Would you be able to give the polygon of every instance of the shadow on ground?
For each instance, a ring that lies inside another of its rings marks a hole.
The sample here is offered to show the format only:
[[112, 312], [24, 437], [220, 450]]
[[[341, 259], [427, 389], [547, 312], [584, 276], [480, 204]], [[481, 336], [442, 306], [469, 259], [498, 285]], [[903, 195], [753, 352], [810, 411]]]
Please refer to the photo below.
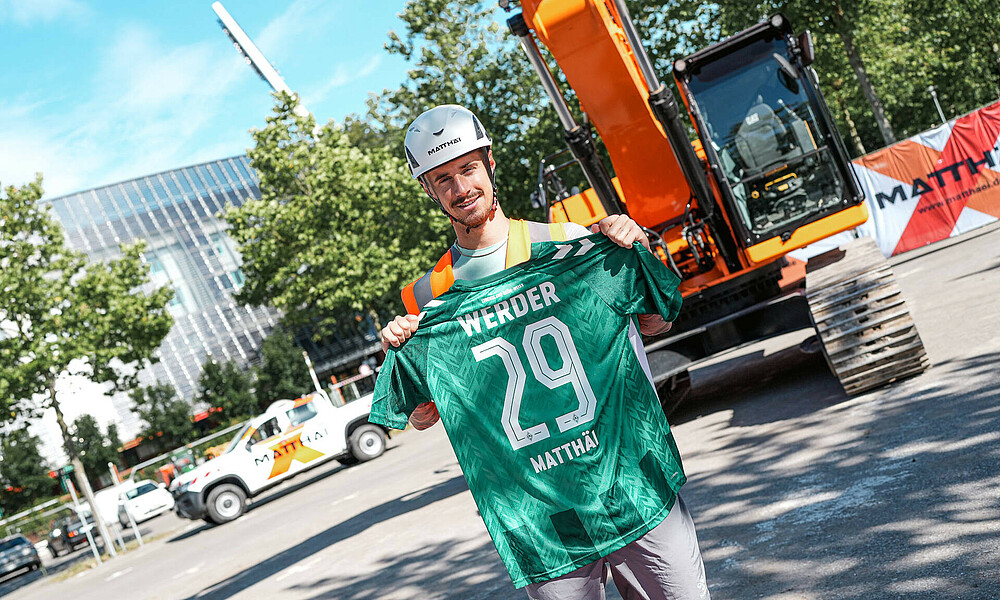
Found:
[[[436, 485], [390, 500], [356, 515], [288, 548], [282, 550], [251, 567], [206, 587], [200, 592], [191, 596], [188, 600], [198, 599], [220, 599], [229, 598], [255, 584], [276, 574], [291, 565], [308, 558], [320, 550], [361, 533], [376, 524], [418, 509], [467, 490], [467, 486], [464, 477], [458, 476]], [[377, 579], [371, 579], [367, 584], [357, 581], [357, 586], [370, 585], [377, 589], [380, 585], [398, 585], [396, 574], [382, 571]], [[379, 594], [355, 595], [338, 594], [330, 597], [345, 598], [377, 598]], [[437, 564], [438, 554], [415, 554], [427, 561]], [[435, 578], [441, 577], [441, 571], [436, 569], [426, 569], [427, 574]], [[343, 583], [337, 577], [334, 582]], [[490, 556], [486, 551], [483, 555]]]
[[[850, 400], [822, 383], [811, 388], [816, 397], [795, 398], [798, 376], [826, 365], [808, 357], [792, 372], [769, 382], [769, 393], [747, 405], [736, 393], [728, 400], [701, 397], [703, 404], [689, 404], [681, 417], [687, 420], [731, 409], [732, 420], [715, 434], [724, 443], [710, 457], [721, 465], [693, 478], [685, 491], [696, 520], [713, 594], [721, 598], [779, 597], [798, 598], [1000, 598], [1000, 474], [996, 467], [1000, 452], [1000, 352], [937, 363], [928, 374]], [[766, 427], [749, 430], [746, 424], [771, 423]]]

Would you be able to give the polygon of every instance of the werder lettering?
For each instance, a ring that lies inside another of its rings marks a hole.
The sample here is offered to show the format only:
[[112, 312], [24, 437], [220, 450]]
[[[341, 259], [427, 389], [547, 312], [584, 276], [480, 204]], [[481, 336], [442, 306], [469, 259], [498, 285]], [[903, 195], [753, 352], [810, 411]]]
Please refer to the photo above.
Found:
[[443, 149], [455, 144], [459, 143], [462, 139], [460, 137], [456, 137], [441, 144], [427, 151], [427, 155], [431, 155]]
[[494, 305], [485, 307], [467, 314], [458, 316], [458, 321], [467, 335], [471, 337], [474, 333], [480, 333], [521, 317], [530, 312], [538, 311], [561, 301], [556, 294], [556, 289], [553, 283], [546, 281], [521, 293], [513, 296], [507, 300], [503, 300]]

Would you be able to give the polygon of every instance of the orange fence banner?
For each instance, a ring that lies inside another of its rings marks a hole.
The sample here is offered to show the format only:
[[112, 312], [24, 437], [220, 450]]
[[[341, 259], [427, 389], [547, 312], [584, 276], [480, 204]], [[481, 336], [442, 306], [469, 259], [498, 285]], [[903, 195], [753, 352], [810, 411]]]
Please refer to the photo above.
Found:
[[887, 257], [960, 234], [996, 221], [1000, 213], [1000, 101], [950, 121], [945, 124], [853, 161], [853, 166], [865, 194], [871, 218], [857, 230], [860, 235], [873, 237]]

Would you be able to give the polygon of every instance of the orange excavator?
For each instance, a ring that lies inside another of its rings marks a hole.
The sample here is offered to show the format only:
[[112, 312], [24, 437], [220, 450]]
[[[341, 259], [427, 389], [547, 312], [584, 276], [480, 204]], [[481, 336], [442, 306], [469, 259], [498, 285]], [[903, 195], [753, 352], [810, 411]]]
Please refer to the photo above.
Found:
[[[853, 228], [868, 220], [864, 198], [811, 66], [815, 52], [809, 31], [796, 36], [787, 18], [781, 14], [673, 63], [673, 75], [690, 120], [686, 123], [672, 90], [659, 79], [623, 0], [520, 0], [520, 11], [506, 21], [538, 74], [565, 131], [568, 150], [542, 159], [534, 203], [546, 210], [549, 220], [589, 225], [612, 213], [627, 213], [646, 230], [655, 253], [680, 277], [685, 306], [667, 337], [645, 341], [651, 368], [666, 413], [682, 401], [690, 388], [689, 369], [719, 352], [794, 330], [814, 327], [828, 363], [848, 394], [858, 394], [923, 371], [929, 362], [888, 263], [870, 238], [855, 239], [814, 258], [790, 280], [788, 253]], [[577, 122], [539, 48], [547, 48], [577, 96], [585, 121]], [[565, 168], [580, 167], [590, 188], [580, 191], [566, 186]], [[612, 177], [596, 149], [591, 124], [608, 152], [614, 173]], [[510, 13], [513, 2], [502, 0], [500, 5]]]

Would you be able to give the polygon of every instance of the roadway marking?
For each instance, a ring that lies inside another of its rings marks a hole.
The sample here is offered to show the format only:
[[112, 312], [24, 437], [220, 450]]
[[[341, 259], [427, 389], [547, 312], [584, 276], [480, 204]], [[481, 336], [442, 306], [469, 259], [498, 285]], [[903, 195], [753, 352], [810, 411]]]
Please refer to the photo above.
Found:
[[334, 501], [329, 504], [333, 506], [345, 501], [353, 499], [359, 496], [359, 492], [354, 493]]
[[285, 570], [282, 574], [278, 575], [275, 579], [277, 583], [294, 574], [305, 572], [322, 560], [322, 557], [317, 557], [307, 563], [300, 565], [294, 565]]
[[128, 567], [128, 568], [115, 572], [105, 578], [106, 583], [107, 582], [111, 581], [132, 571], [133, 569], [132, 567]]
[[184, 571], [176, 574], [171, 579], [176, 580], [196, 573], [200, 570], [201, 566], [205, 564], [204, 562], [200, 562], [195, 566]]

